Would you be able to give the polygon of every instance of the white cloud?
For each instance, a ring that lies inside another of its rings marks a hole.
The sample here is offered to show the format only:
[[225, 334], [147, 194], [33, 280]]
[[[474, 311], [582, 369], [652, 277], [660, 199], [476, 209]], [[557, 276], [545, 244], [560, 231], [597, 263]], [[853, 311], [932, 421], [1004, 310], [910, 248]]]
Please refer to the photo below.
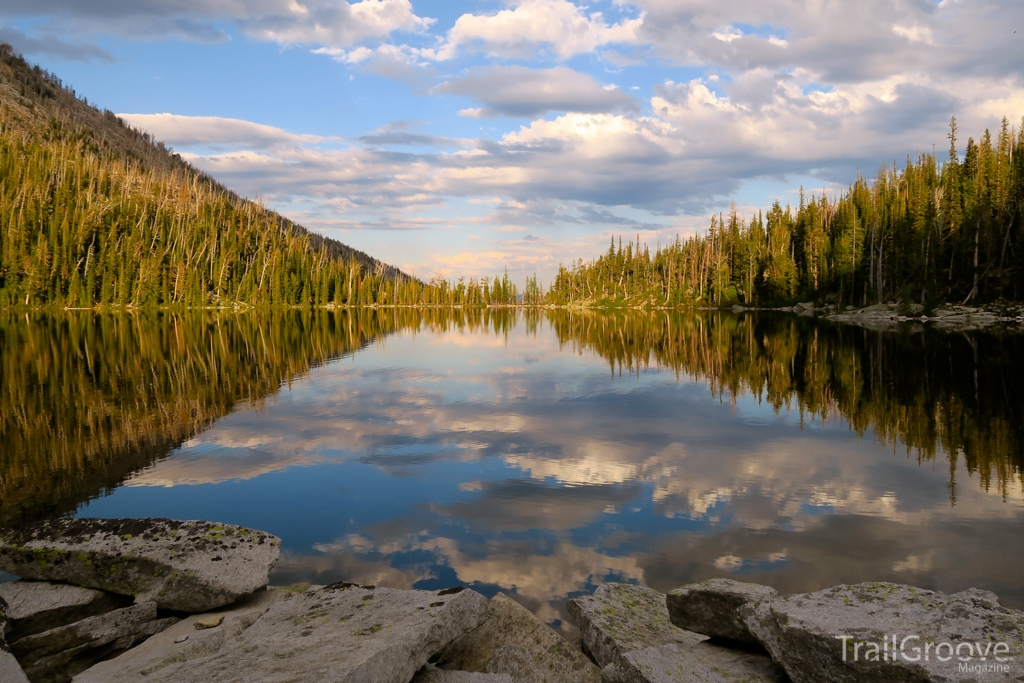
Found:
[[471, 97], [485, 106], [461, 110], [459, 115], [475, 117], [505, 116], [521, 118], [541, 116], [551, 111], [566, 112], [608, 112], [622, 110], [637, 110], [638, 106], [630, 97], [613, 85], [602, 86], [592, 77], [565, 67], [546, 69], [532, 69], [520, 66], [495, 66], [472, 69], [460, 78], [445, 82], [432, 88], [430, 94], [451, 94]]
[[366, 40], [381, 41], [398, 31], [414, 33], [427, 31], [435, 20], [416, 15], [410, 0], [362, 0], [352, 3], [341, 0], [94, 0], [87, 2], [73, 0], [7, 0], [0, 12], [0, 16], [49, 17], [51, 26], [68, 33], [118, 34], [135, 38], [158, 38], [171, 35], [207, 42], [223, 41], [227, 36], [217, 23], [231, 22], [249, 36], [286, 45], [315, 45], [346, 49]]
[[396, 31], [419, 32], [427, 30], [435, 20], [416, 16], [410, 0], [362, 0], [353, 4], [337, 0], [306, 0], [301, 4], [296, 0], [288, 0], [285, 10], [262, 16], [244, 19], [242, 24], [247, 33], [256, 37], [284, 44], [320, 45], [327, 46], [348, 46], [367, 39], [383, 40]]
[[618, 43], [633, 43], [644, 18], [626, 19], [616, 24], [609, 25], [601, 12], [587, 14], [584, 8], [566, 0], [523, 0], [510, 9], [504, 9], [492, 15], [464, 14], [457, 19], [442, 46], [433, 55], [440, 60], [452, 59], [462, 49], [504, 57], [528, 57], [539, 49], [546, 49], [559, 59], [567, 59], [575, 55], [591, 52], [601, 46]]
[[203, 146], [258, 149], [262, 150], [278, 147], [321, 143], [328, 139], [320, 136], [295, 134], [272, 126], [237, 119], [207, 116], [184, 116], [167, 113], [153, 114], [134, 114], [127, 113], [117, 115], [131, 125], [151, 133], [157, 139], [167, 142], [175, 147], [192, 147]]

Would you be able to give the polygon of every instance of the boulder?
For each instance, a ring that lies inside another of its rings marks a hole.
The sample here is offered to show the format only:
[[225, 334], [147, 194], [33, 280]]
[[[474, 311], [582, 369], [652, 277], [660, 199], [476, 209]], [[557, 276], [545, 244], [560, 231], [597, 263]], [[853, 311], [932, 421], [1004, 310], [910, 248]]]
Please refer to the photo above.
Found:
[[7, 622], [5, 617], [5, 613], [7, 605], [2, 597], [0, 597], [0, 681], [7, 683], [28, 683], [28, 680], [20, 665], [14, 656], [9, 650], [4, 634], [7, 628]]
[[[212, 614], [192, 615], [115, 658], [99, 663], [74, 677], [74, 683], [135, 683], [169, 666], [202, 658], [215, 654], [229, 641], [251, 626], [270, 609], [274, 603], [290, 594], [289, 589], [268, 589], [254, 594], [229, 607]], [[211, 617], [216, 617], [221, 621], [216, 627], [197, 629], [196, 624], [204, 622]]]
[[477, 628], [454, 641], [440, 653], [436, 663], [441, 669], [510, 674], [517, 683], [596, 683], [600, 678], [600, 670], [578, 650], [530, 612], [509, 597], [499, 593], [489, 601], [484, 619]]
[[126, 649], [176, 622], [177, 618], [158, 619], [155, 603], [147, 602], [85, 619], [72, 624], [22, 638], [11, 645], [11, 649], [33, 683], [62, 682], [67, 681], [96, 662]]
[[474, 672], [454, 671], [435, 669], [428, 669], [418, 673], [411, 683], [514, 683], [513, 678], [506, 674], [494, 674]]
[[[664, 595], [648, 588], [623, 584], [604, 584], [593, 595], [572, 599], [568, 607], [580, 630], [585, 648], [603, 668], [602, 681], [609, 683], [620, 681], [657, 683], [661, 681], [718, 680], [754, 683], [774, 683], [782, 678], [782, 671], [763, 653], [731, 648], [709, 641], [705, 636], [678, 628], [671, 623]], [[656, 661], [659, 669], [650, 669]], [[720, 678], [708, 678], [711, 673]]]
[[610, 583], [601, 585], [593, 595], [577, 597], [569, 601], [568, 610], [580, 630], [584, 647], [599, 665], [603, 667], [614, 662], [627, 652], [669, 644], [693, 645], [704, 640], [704, 636], [677, 628], [670, 621], [663, 594], [645, 587], [618, 583]]
[[738, 610], [748, 604], [778, 597], [778, 593], [770, 587], [720, 578], [716, 578], [674, 590], [667, 595], [667, 608], [671, 622], [677, 627], [714, 638], [730, 640], [751, 645], [758, 643], [757, 639], [751, 634]]
[[12, 642], [23, 637], [38, 633], [131, 605], [132, 600], [128, 597], [118, 596], [101, 591], [63, 584], [34, 581], [14, 581], [0, 584], [0, 597], [7, 602], [8, 640]]
[[203, 612], [229, 604], [267, 585], [270, 571], [280, 554], [280, 540], [268, 534], [236, 526], [197, 521], [185, 522], [162, 519], [55, 519], [22, 528], [0, 532], [0, 568], [24, 578], [57, 581], [136, 597], [137, 602], [155, 602], [159, 607], [188, 612]]
[[7, 683], [28, 683], [28, 678], [14, 656], [8, 651], [0, 649], [0, 681]]
[[[359, 681], [363, 683], [408, 683], [429, 658], [456, 638], [479, 625], [485, 613], [488, 600], [471, 590], [411, 591], [338, 584], [326, 587], [284, 592], [251, 625], [230, 638], [226, 632], [222, 642], [203, 641], [209, 652], [183, 661], [160, 660], [160, 666], [130, 680], [184, 683], [216, 681]], [[220, 626], [199, 631], [187, 624], [174, 640], [187, 634], [186, 646], [192, 639], [214, 634], [232, 624], [227, 617]], [[99, 671], [78, 680], [112, 680]]]
[[670, 644], [630, 651], [602, 670], [602, 683], [726, 683], [726, 679], [710, 669], [692, 653], [692, 649], [678, 644]]
[[768, 600], [742, 608], [748, 628], [768, 650], [795, 683], [852, 683], [875, 681], [1020, 681], [1024, 634], [1024, 613], [1001, 607], [994, 593], [973, 589], [951, 595], [891, 583], [864, 583]]

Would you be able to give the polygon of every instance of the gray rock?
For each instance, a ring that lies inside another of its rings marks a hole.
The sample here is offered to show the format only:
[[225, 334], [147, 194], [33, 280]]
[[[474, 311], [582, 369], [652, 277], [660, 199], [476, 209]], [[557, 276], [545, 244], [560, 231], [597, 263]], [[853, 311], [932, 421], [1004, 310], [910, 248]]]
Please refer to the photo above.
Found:
[[[706, 636], [681, 629], [671, 623], [664, 595], [647, 588], [623, 584], [604, 584], [593, 595], [574, 599], [569, 604], [569, 610], [580, 629], [585, 647], [603, 668], [602, 679], [655, 682], [670, 680], [720, 680], [750, 683], [774, 683], [782, 677], [782, 671], [764, 654], [726, 647], [708, 641]], [[645, 667], [658, 662], [657, 676]], [[713, 673], [717, 678], [706, 678]]]
[[435, 669], [421, 671], [410, 683], [514, 683], [513, 678], [506, 674], [495, 674]]
[[583, 645], [600, 667], [614, 662], [627, 652], [670, 644], [677, 644], [691, 646], [705, 639], [704, 636], [677, 628], [670, 621], [663, 594], [645, 587], [616, 583], [601, 585], [593, 595], [579, 597], [569, 601], [568, 609], [581, 633]]
[[17, 661], [13, 654], [0, 648], [0, 681], [7, 683], [28, 683], [28, 679], [20, 665]]
[[500, 593], [488, 602], [485, 619], [477, 628], [454, 641], [440, 653], [437, 664], [442, 669], [510, 674], [517, 683], [597, 683], [601, 672], [588, 658], [526, 609], [510, 598]]
[[[974, 589], [950, 595], [890, 583], [866, 583], [770, 600], [743, 608], [747, 626], [786, 671], [794, 683], [893, 681], [1021, 681], [1024, 634], [1024, 613], [1000, 607], [995, 594]], [[972, 658], [965, 662], [953, 656], [943, 663], [938, 657], [948, 657], [948, 648], [962, 648], [956, 655]], [[996, 656], [1011, 657], [1015, 660], [999, 662]], [[1000, 649], [977, 654], [989, 646]]]
[[132, 601], [128, 598], [115, 596], [102, 591], [63, 584], [33, 581], [14, 581], [0, 584], [0, 597], [7, 602], [8, 640], [11, 641], [128, 606]]
[[56, 519], [19, 529], [0, 532], [0, 568], [24, 578], [59, 581], [136, 597], [137, 602], [155, 601], [159, 607], [189, 612], [202, 612], [229, 604], [267, 585], [269, 573], [280, 553], [280, 541], [274, 536], [240, 527], [199, 521], [185, 522], [162, 519]]
[[4, 636], [7, 626], [5, 614], [7, 607], [6, 603], [2, 597], [0, 597], [0, 681], [7, 683], [27, 683], [28, 679], [14, 655], [10, 652]]
[[706, 682], [725, 683], [783, 683], [786, 675], [767, 656], [738, 649], [728, 648], [705, 641], [691, 647], [673, 644], [631, 651], [602, 670], [602, 683], [702, 683]]
[[[478, 626], [486, 610], [487, 599], [471, 590], [409, 591], [342, 584], [287, 593], [277, 599], [261, 617], [234, 637], [226, 638], [214, 652], [184, 661], [170, 662], [133, 680], [140, 681], [165, 681], [179, 683], [226, 681], [358, 681], [362, 683], [407, 683], [430, 657], [461, 634]], [[221, 626], [201, 631], [187, 625], [189, 640], [223, 629], [229, 624], [227, 617]]]
[[270, 609], [274, 603], [290, 594], [287, 589], [270, 589], [260, 591], [232, 606], [218, 611], [215, 616], [223, 618], [218, 627], [196, 630], [195, 624], [213, 615], [203, 614], [190, 616], [117, 657], [100, 663], [82, 672], [74, 678], [75, 683], [134, 683], [164, 668], [215, 654], [229, 641], [251, 626]]
[[632, 651], [627, 653], [619, 659], [602, 670], [601, 683], [726, 683], [724, 679], [709, 668], [692, 654], [692, 648], [675, 644], [669, 644]]
[[26, 637], [12, 643], [11, 648], [33, 683], [66, 681], [95, 662], [124, 650], [175, 623], [178, 618], [157, 619], [156, 603], [147, 602], [86, 619], [78, 622]]
[[677, 627], [715, 638], [721, 638], [749, 644], [757, 644], [757, 640], [749, 631], [738, 610], [745, 605], [779, 597], [773, 588], [756, 584], [739, 582], [728, 579], [717, 578], [675, 589], [667, 595], [667, 607], [671, 622]]

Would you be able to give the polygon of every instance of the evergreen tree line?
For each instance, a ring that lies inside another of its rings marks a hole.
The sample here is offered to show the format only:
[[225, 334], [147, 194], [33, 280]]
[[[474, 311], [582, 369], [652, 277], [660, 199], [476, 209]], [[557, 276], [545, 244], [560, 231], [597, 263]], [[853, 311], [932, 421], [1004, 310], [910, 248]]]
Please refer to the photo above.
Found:
[[624, 247], [613, 239], [607, 253], [594, 260], [560, 267], [546, 300], [550, 304], [652, 306], [749, 304], [776, 304], [811, 299], [853, 306], [895, 301], [933, 305], [939, 302], [1021, 300], [1024, 293], [1024, 128], [1012, 129], [1005, 117], [996, 137], [986, 130], [979, 140], [969, 139], [963, 156], [958, 155], [956, 120], [951, 120], [948, 158], [941, 164], [933, 153], [907, 159], [904, 169], [883, 166], [871, 183], [860, 177], [841, 197], [805, 197], [801, 188], [798, 207], [778, 203], [745, 221], [734, 209], [726, 216], [713, 216], [707, 233], [651, 250], [638, 239]]
[[[312, 233], [256, 203], [242, 199], [191, 166], [147, 134], [130, 127], [108, 111], [100, 112], [65, 87], [55, 76], [28, 64], [7, 45], [0, 43], [0, 307], [23, 306], [85, 307], [106, 306], [338, 305], [418, 304], [438, 297], [428, 285], [339, 242]], [[477, 293], [487, 301], [508, 299], [502, 284]]]
[[1024, 298], [1024, 270], [1019, 263], [1024, 241], [1024, 131], [1012, 129], [1006, 119], [995, 137], [987, 130], [978, 141], [969, 138], [963, 157], [958, 154], [956, 120], [951, 121], [949, 157], [941, 164], [932, 153], [909, 159], [903, 169], [883, 166], [871, 183], [861, 178], [840, 197], [800, 197], [797, 207], [775, 205], [744, 220], [736, 212], [712, 217], [709, 232], [651, 250], [638, 240], [623, 247], [621, 238], [596, 260], [561, 266], [547, 293], [534, 275], [521, 291], [508, 277], [421, 281], [333, 240], [312, 233], [254, 202], [237, 197], [144, 133], [86, 104], [52, 75], [28, 65], [6, 45], [0, 44], [0, 307], [27, 307], [396, 306], [620, 305], [638, 307], [786, 303], [810, 298], [852, 306], [889, 301], [924, 303]]

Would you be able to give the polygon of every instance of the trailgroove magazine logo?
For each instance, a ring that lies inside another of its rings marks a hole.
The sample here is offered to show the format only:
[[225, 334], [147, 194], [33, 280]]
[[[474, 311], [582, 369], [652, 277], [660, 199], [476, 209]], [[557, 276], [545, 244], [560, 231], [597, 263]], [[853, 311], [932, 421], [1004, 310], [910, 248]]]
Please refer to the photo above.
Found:
[[838, 635], [833, 637], [842, 642], [842, 661], [847, 662], [900, 662], [915, 663], [938, 662], [957, 662], [959, 672], [976, 673], [1010, 673], [1010, 665], [1015, 659], [1011, 654], [1011, 646], [1008, 642], [987, 641], [983, 642], [971, 641], [927, 641], [916, 635], [901, 636], [888, 634], [880, 641], [866, 641], [850, 635]]

